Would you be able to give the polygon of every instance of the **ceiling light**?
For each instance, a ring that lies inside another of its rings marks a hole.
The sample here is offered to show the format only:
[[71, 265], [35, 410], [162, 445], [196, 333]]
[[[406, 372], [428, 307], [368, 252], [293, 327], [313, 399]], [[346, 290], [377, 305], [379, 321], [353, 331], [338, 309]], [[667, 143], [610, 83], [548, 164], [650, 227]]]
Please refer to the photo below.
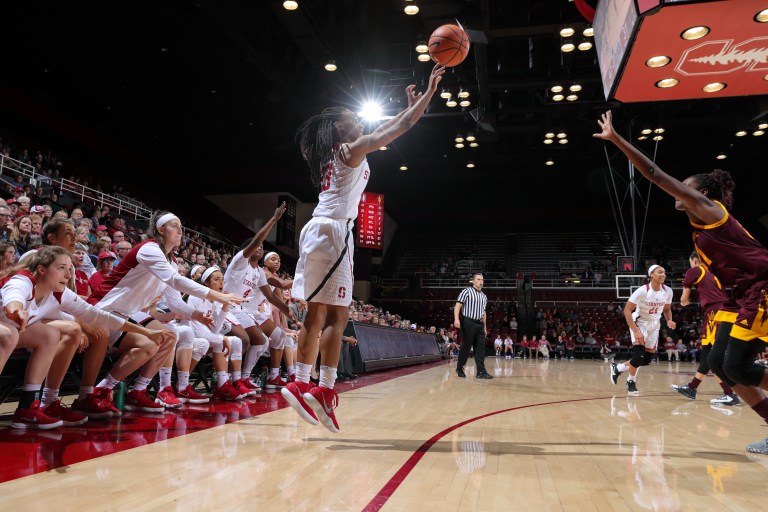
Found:
[[443, 88], [440, 94], [440, 97], [447, 100], [448, 99], [450, 99], [452, 95], [450, 91]]
[[574, 35], [575, 34], [575, 30], [573, 28], [569, 27], [563, 27], [565, 28], [561, 29], [559, 33], [561, 37], [570, 37]]
[[574, 94], [573, 94], [566, 96], [567, 101], [576, 101], [578, 98], [578, 96]]
[[648, 128], [641, 130], [641, 134], [646, 135], [650, 135], [648, 134], [652, 133], [652, 130]]
[[564, 138], [562, 140], [561, 138], [558, 142], [563, 145], [567, 144], [569, 142], [568, 139]]
[[582, 40], [578, 45], [578, 49], [581, 51], [586, 51], [590, 50], [593, 46], [592, 42], [588, 40]]
[[459, 93], [456, 95], [460, 98], [468, 98], [470, 95], [470, 93], [462, 88], [460, 88]]
[[763, 9], [754, 16], [754, 20], [757, 22], [764, 23], [768, 22], [768, 9]]
[[561, 51], [565, 53], [569, 53], [575, 50], [576, 47], [570, 40], [566, 39], [561, 46]]
[[553, 143], [553, 139], [552, 139], [546, 138], [548, 139], [544, 139], [543, 142], [544, 144], [548, 145]]
[[455, 137], [455, 142], [459, 143], [464, 142], [464, 137], [460, 135], [459, 135]]
[[417, 60], [418, 60], [421, 62], [427, 62], [432, 59], [428, 53], [421, 53], [417, 56]]
[[768, 123], [763, 122], [758, 125], [758, 129], [759, 129], [763, 130], [768, 129]]
[[467, 168], [471, 168], [470, 169], [475, 167], [475, 164], [471, 161], [469, 161], [466, 165]]
[[678, 85], [679, 81], [678, 79], [672, 78], [666, 78], [656, 82], [655, 86], [661, 88], [670, 88], [675, 86]]
[[298, 2], [294, 0], [287, 0], [283, 2], [283, 7], [287, 10], [292, 11], [297, 9], [298, 7]]
[[388, 147], [386, 146], [383, 146], [379, 147], [380, 152], [381, 151], [385, 151], [388, 150]]
[[425, 53], [428, 51], [428, 47], [426, 42], [422, 40], [418, 42], [416, 47], [415, 48], [416, 52], [421, 53]]
[[588, 27], [584, 29], [583, 34], [586, 37], [593, 37], [594, 35], [594, 31], [593, 27]]
[[457, 106], [458, 104], [454, 99], [450, 99], [446, 102], [446, 106], [450, 107], [452, 108]]
[[718, 82], [716, 82], [705, 85], [702, 90], [705, 92], [710, 93], [721, 91], [727, 87], [727, 84]]
[[661, 67], [665, 66], [671, 62], [671, 57], [660, 55], [662, 56], [655, 56], [648, 59], [645, 63], [646, 66], [654, 68]]
[[405, 164], [401, 164], [401, 167], [400, 165], [399, 170], [403, 171], [407, 171], [408, 169], [407, 165]]
[[469, 132], [466, 137], [466, 140], [470, 142], [475, 141], [476, 139], [475, 135], [471, 132]]
[[727, 158], [727, 155], [723, 153], [719, 153], [716, 157], [716, 159], [721, 160], [723, 160]]
[[665, 129], [663, 128], [657, 128], [653, 130], [654, 133], [659, 134], [665, 133]]
[[547, 138], [554, 138], [555, 136], [556, 135], [552, 132], [549, 132], [545, 134], [546, 139]]
[[757, 130], [752, 133], [753, 136], [761, 136], [765, 134], [765, 131], [763, 130]]
[[648, 137], [646, 135], [642, 135], [638, 137], [637, 140], [640, 141], [646, 140]]
[[734, 134], [738, 137], [741, 137], [746, 136], [748, 132], [743, 130], [739, 130], [741, 131], [738, 131]]
[[467, 99], [464, 99], [458, 104], [462, 107], [466, 107], [470, 106], [471, 102]]
[[554, 101], [558, 102], [563, 100], [564, 98], [565, 97], [561, 94], [556, 94], [552, 97], [553, 101]]
[[404, 10], [405, 14], [410, 15], [414, 15], [418, 13], [419, 11], [419, 7], [411, 2], [414, 0], [405, 0], [408, 2], [405, 7]]
[[703, 26], [696, 26], [687, 29], [681, 33], [680, 37], [686, 40], [694, 40], [699, 39], [707, 35], [710, 31], [709, 27]]
[[560, 85], [554, 85], [549, 89], [554, 93], [559, 93], [563, 91], [563, 87]]
[[653, 137], [654, 142], [655, 141], [659, 141], [663, 140], [664, 137], [661, 135], [657, 135]]
[[557, 134], [557, 138], [562, 139], [567, 137], [567, 134], [564, 132], [560, 132]]
[[476, 142], [471, 142], [470, 145], [470, 147], [475, 148], [479, 146], [480, 145]]
[[554, 161], [550, 159], [545, 162], [545, 165], [549, 166], [553, 166], [554, 165]]
[[329, 60], [325, 65], [325, 70], [332, 72], [337, 70], [337, 66], [334, 60]]
[[455, 146], [458, 149], [462, 149], [466, 146], [462, 143], [456, 143]]
[[382, 109], [380, 105], [375, 102], [371, 101], [367, 101], [362, 105], [361, 110], [357, 113], [360, 117], [367, 121], [378, 121], [382, 119]]
[[572, 92], [578, 92], [582, 90], [582, 86], [579, 84], [574, 84], [570, 86], [569, 89]]

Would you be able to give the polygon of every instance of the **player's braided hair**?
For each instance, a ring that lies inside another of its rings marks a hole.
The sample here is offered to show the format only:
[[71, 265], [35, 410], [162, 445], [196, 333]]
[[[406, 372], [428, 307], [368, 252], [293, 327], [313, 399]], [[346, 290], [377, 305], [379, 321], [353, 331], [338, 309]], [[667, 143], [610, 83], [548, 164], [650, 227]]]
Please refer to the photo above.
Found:
[[699, 185], [699, 189], [708, 189], [707, 198], [718, 201], [724, 205], [727, 210], [731, 210], [733, 203], [733, 192], [735, 184], [729, 172], [720, 169], [716, 169], [708, 173], [703, 173], [692, 176]]
[[347, 110], [340, 107], [332, 107], [323, 110], [320, 114], [311, 117], [302, 124], [296, 134], [296, 139], [299, 143], [302, 156], [309, 166], [312, 183], [316, 186], [320, 187], [324, 174], [325, 165], [332, 159], [334, 143], [339, 142], [339, 133], [333, 124], [341, 119], [342, 114]]

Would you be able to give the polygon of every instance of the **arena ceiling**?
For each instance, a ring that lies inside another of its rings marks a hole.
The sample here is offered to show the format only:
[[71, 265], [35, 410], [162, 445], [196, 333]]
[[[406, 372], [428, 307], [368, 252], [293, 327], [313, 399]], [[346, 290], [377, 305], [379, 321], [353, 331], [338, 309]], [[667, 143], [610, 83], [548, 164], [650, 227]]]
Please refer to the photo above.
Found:
[[[413, 130], [386, 150], [369, 156], [373, 172], [369, 190], [386, 194], [388, 211], [402, 227], [410, 229], [519, 231], [611, 228], [613, 224], [606, 181], [606, 151], [592, 136], [600, 113], [613, 106], [619, 130], [639, 136], [643, 128], [665, 128], [664, 139], [657, 144], [650, 138], [640, 143], [667, 170], [682, 177], [718, 166], [731, 170], [737, 181], [736, 213], [749, 227], [762, 231], [756, 219], [766, 213], [764, 198], [766, 136], [735, 137], [737, 130], [750, 130], [768, 110], [766, 96], [621, 105], [605, 103], [594, 49], [562, 53], [559, 31], [565, 25], [573, 26], [578, 36], [588, 23], [568, 0], [415, 0], [421, 11], [415, 16], [404, 15], [402, 0], [299, 0], [299, 10], [285, 11], [281, 0], [89, 2], [29, 1], [4, 4], [1, 112], [4, 131], [43, 142], [77, 163], [125, 182], [151, 204], [179, 208], [199, 222], [224, 222], [202, 195], [289, 190], [301, 200], [312, 201], [315, 196], [292, 136], [303, 119], [326, 106], [343, 105], [357, 111], [364, 100], [377, 98], [391, 115], [403, 106], [405, 85], [424, 87], [431, 65], [416, 60], [415, 45], [437, 26], [455, 20], [486, 38], [488, 44], [475, 43], [467, 61], [447, 73], [443, 85], [456, 95], [460, 87], [470, 92], [470, 108], [450, 108], [437, 96], [425, 117]], [[673, 202], [655, 190], [648, 222], [656, 228], [685, 225], [671, 210]], [[578, 100], [554, 102], [550, 86], [579, 84]], [[456, 134], [475, 133], [479, 147], [454, 148]], [[543, 144], [547, 131], [567, 133], [568, 144]], [[627, 161], [616, 157], [620, 193]], [[338, 64], [335, 73], [323, 69], [329, 59]], [[721, 161], [714, 159], [721, 150], [729, 157]]]

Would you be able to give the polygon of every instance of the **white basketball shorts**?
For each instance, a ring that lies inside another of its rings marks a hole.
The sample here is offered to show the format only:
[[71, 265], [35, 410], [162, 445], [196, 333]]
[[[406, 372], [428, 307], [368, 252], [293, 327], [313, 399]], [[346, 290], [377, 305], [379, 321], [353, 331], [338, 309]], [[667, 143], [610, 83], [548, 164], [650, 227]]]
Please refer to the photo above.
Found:
[[[647, 351], [655, 351], [657, 347], [660, 328], [660, 321], [650, 321], [638, 319], [636, 323], [644, 338], [644, 344]], [[636, 343], [633, 331], [630, 331], [633, 346]]]
[[243, 329], [247, 329], [256, 325], [253, 316], [246, 310], [241, 307], [234, 307], [228, 311], [226, 318], [232, 324], [241, 326]]
[[349, 306], [352, 300], [353, 279], [352, 229], [353, 219], [334, 219], [323, 217], [313, 217], [302, 229], [300, 237], [300, 255], [293, 282], [292, 294], [295, 298], [335, 306]]

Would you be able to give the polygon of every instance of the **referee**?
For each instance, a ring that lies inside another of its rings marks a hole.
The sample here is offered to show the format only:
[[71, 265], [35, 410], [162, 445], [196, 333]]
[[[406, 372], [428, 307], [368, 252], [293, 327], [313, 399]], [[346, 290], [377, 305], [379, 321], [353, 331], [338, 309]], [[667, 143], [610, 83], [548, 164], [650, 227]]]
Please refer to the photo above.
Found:
[[470, 348], [474, 347], [474, 355], [476, 366], [476, 379], [490, 379], [494, 378], [487, 371], [484, 364], [485, 356], [485, 339], [487, 335], [486, 314], [487, 296], [481, 291], [484, 280], [482, 273], [475, 273], [470, 281], [472, 285], [461, 291], [454, 309], [454, 326], [460, 329], [461, 335], [461, 344], [456, 372], [459, 377], [467, 377], [463, 369], [469, 355]]

